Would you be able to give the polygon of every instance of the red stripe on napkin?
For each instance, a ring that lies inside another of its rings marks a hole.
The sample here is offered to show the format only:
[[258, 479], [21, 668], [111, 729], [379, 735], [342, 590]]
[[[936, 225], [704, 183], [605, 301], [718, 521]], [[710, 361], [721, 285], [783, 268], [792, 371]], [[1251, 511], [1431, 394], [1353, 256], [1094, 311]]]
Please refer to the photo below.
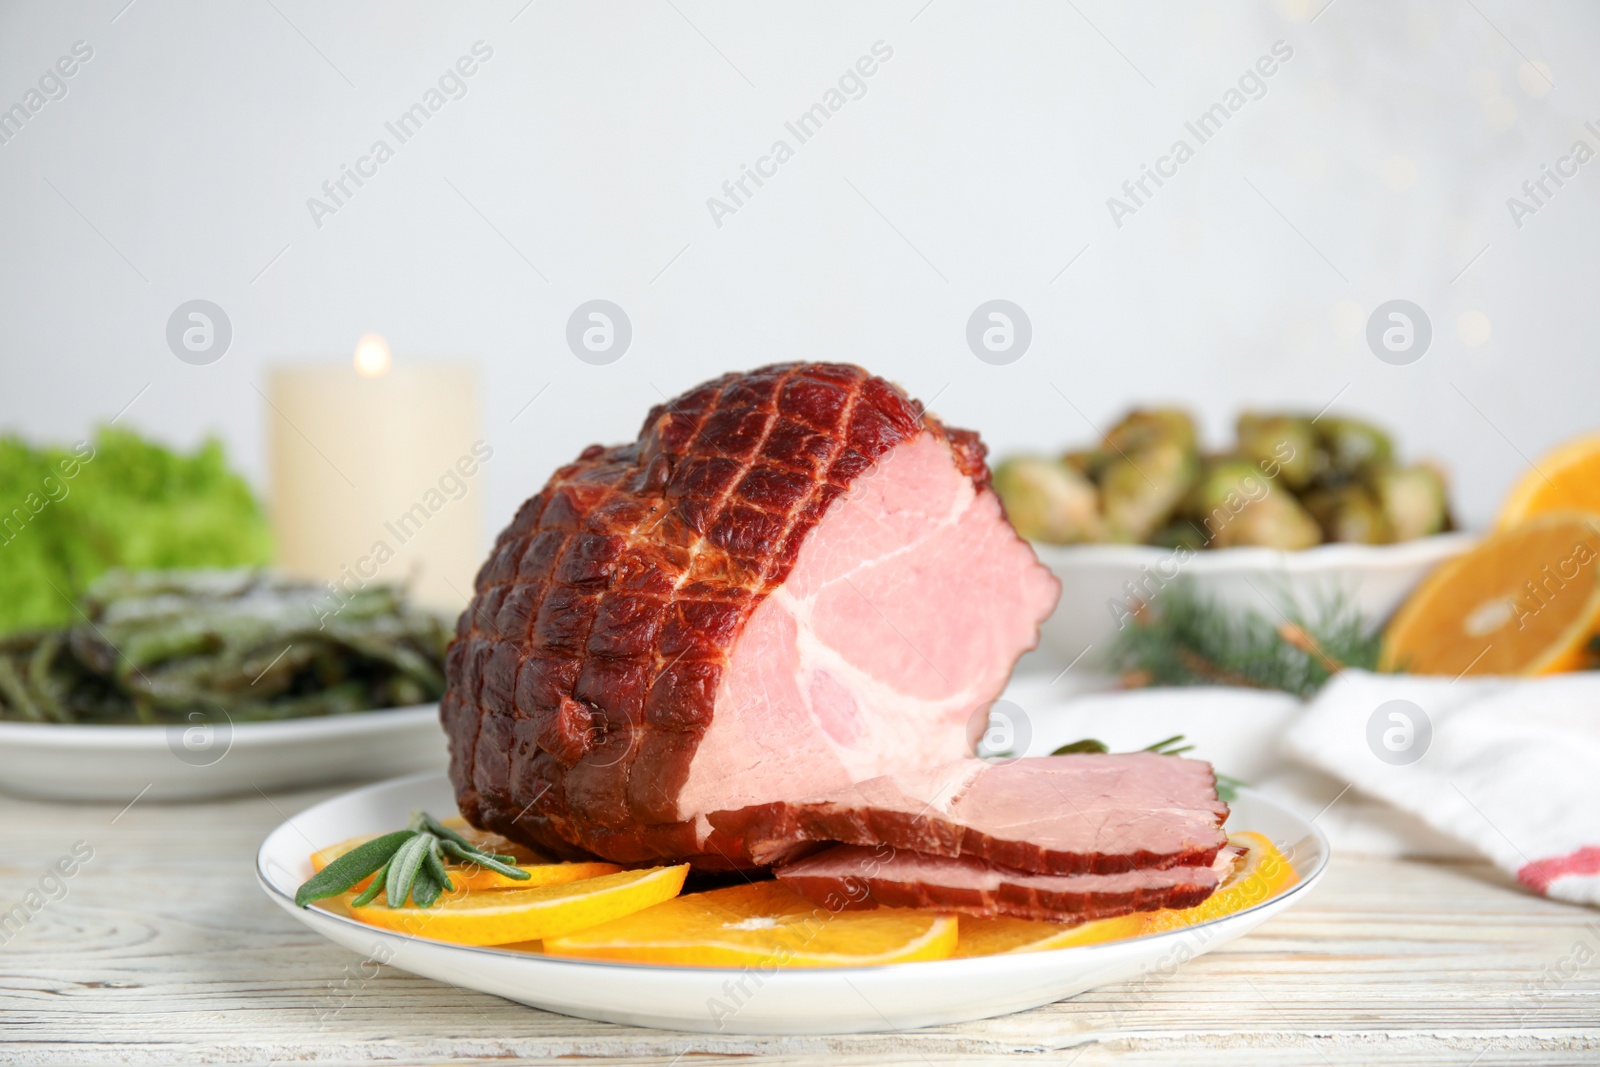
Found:
[[1524, 866], [1517, 873], [1518, 880], [1530, 888], [1542, 894], [1546, 893], [1553, 882], [1562, 877], [1578, 875], [1600, 875], [1600, 847], [1586, 846], [1570, 854], [1535, 861]]

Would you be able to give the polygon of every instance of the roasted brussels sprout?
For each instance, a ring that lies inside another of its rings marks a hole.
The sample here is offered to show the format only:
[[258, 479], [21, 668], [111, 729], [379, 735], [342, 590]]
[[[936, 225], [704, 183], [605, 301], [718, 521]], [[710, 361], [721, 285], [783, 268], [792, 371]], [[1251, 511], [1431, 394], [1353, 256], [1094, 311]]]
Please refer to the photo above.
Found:
[[1326, 460], [1319, 472], [1331, 483], [1357, 479], [1391, 461], [1393, 449], [1389, 436], [1369, 423], [1349, 418], [1325, 416], [1316, 422], [1319, 446]]
[[1107, 460], [1108, 452], [1096, 449], [1066, 451], [1061, 458], [1061, 462], [1086, 477], [1092, 479], [1098, 478]]
[[1125, 455], [1131, 455], [1154, 445], [1171, 443], [1191, 452], [1197, 448], [1197, 432], [1192, 418], [1179, 408], [1134, 409], [1105, 434], [1104, 450]]
[[1190, 490], [1199, 471], [1199, 462], [1193, 451], [1175, 439], [1156, 441], [1126, 455], [1118, 455], [1108, 463], [1101, 478], [1102, 503], [1108, 532], [1115, 541], [1144, 542], [1169, 521]]
[[1349, 483], [1341, 486], [1314, 490], [1304, 498], [1304, 504], [1322, 529], [1324, 539], [1329, 542], [1379, 544], [1393, 540], [1391, 527], [1376, 497], [1364, 484]]
[[1384, 468], [1375, 473], [1372, 480], [1376, 497], [1395, 541], [1405, 541], [1442, 532], [1450, 527], [1445, 479], [1439, 471], [1427, 465]]
[[1240, 456], [1256, 463], [1259, 469], [1280, 480], [1291, 489], [1298, 491], [1309, 485], [1316, 471], [1317, 449], [1317, 433], [1309, 417], [1292, 415], [1248, 413], [1240, 415], [1235, 426]]
[[1021, 536], [1028, 539], [1062, 544], [1106, 540], [1099, 504], [1099, 492], [1093, 482], [1071, 467], [1046, 458], [1025, 456], [1005, 460], [993, 473], [992, 484], [1004, 504], [1008, 518]]
[[1316, 522], [1286, 488], [1275, 486], [1255, 464], [1249, 461], [1230, 457], [1212, 462], [1190, 498], [1190, 508], [1207, 533], [1209, 547], [1231, 547], [1251, 545], [1288, 549], [1311, 547], [1321, 541], [1321, 531]]
[[1396, 466], [1390, 436], [1366, 421], [1338, 416], [1276, 411], [1245, 411], [1235, 421], [1235, 448], [1219, 455], [1201, 455], [1195, 421], [1180, 408], [1132, 409], [1093, 446], [1066, 451], [1056, 460], [1024, 456], [999, 465], [993, 480], [1018, 531], [1031, 538], [1058, 543], [1114, 541], [1193, 549], [1253, 544], [1294, 550], [1329, 541], [1381, 544], [1426, 536], [1452, 528], [1443, 474], [1430, 466]]

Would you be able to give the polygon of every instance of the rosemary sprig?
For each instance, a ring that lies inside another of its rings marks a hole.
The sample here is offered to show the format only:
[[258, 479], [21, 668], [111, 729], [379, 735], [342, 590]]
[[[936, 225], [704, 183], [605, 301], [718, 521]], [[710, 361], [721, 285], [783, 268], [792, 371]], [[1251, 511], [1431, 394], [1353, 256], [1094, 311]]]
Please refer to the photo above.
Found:
[[[1086, 738], [1060, 746], [1051, 755], [1088, 754], [1104, 754], [1110, 751], [1108, 746], [1098, 739]], [[1179, 755], [1194, 749], [1194, 744], [1184, 744], [1185, 735], [1178, 734], [1145, 747], [1141, 750], [1165, 755]], [[1215, 777], [1218, 797], [1227, 803], [1237, 798], [1237, 789], [1247, 784], [1242, 780], [1218, 773]]]
[[295, 895], [296, 905], [304, 907], [317, 900], [345, 893], [371, 874], [372, 880], [368, 887], [350, 903], [354, 906], [366, 906], [382, 893], [389, 908], [403, 907], [408, 897], [418, 907], [429, 908], [447, 891], [455, 889], [445, 865], [445, 853], [461, 864], [480, 866], [516, 880], [528, 880], [532, 875], [516, 866], [516, 857], [485, 851], [423, 811], [413, 812], [407, 829], [382, 835], [345, 853], [300, 886]]
[[1142, 750], [1165, 755], [1178, 755], [1193, 750], [1195, 746], [1191, 744], [1183, 744], [1186, 735], [1178, 734], [1162, 740], [1148, 746]]
[[[1093, 738], [1086, 738], [1057, 747], [1051, 755], [1086, 754], [1102, 754], [1109, 753], [1110, 749], [1104, 742]], [[1191, 744], [1183, 744], [1186, 735], [1178, 734], [1154, 743], [1141, 750], [1166, 755], [1178, 755], [1192, 750], [1195, 746]]]

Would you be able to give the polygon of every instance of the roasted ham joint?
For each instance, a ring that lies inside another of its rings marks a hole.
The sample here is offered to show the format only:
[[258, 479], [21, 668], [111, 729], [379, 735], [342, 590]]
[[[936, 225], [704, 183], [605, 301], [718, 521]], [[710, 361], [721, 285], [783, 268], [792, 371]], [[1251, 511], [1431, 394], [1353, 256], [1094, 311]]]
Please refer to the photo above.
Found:
[[894, 385], [850, 364], [792, 363], [722, 376], [650, 411], [635, 443], [589, 447], [521, 507], [482, 566], [447, 659], [448, 689], [441, 703], [459, 809], [471, 823], [559, 856], [638, 864], [688, 861], [705, 870], [770, 871], [804, 896], [830, 907], [913, 906], [1068, 922], [1204, 901], [1226, 872], [1225, 808], [1208, 763], [1152, 753], [1061, 756], [994, 762], [974, 758], [970, 724], [997, 697], [1058, 599], [1059, 584], [1005, 519], [975, 433], [946, 427]]

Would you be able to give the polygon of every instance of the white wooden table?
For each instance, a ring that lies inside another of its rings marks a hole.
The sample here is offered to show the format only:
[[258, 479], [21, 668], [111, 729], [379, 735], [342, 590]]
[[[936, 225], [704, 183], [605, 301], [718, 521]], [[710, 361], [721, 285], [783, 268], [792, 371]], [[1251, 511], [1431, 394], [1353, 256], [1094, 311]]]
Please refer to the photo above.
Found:
[[796, 1038], [688, 1035], [564, 1018], [371, 964], [318, 938], [271, 905], [255, 882], [252, 859], [260, 839], [284, 818], [338, 790], [320, 790], [188, 805], [51, 805], [0, 797], [0, 916], [26, 895], [80, 841], [94, 854], [0, 950], [0, 1063], [432, 1063], [476, 1060], [584, 1063], [724, 1064], [755, 1055], [777, 1063], [974, 1063], [1014, 1056], [1027, 1062], [1095, 1064], [1600, 1063], [1600, 913], [1530, 897], [1485, 865], [1420, 863], [1336, 857], [1327, 878], [1304, 903], [1239, 942], [1195, 961], [1155, 988], [1110, 987], [1028, 1013], [963, 1025], [902, 1033]]

